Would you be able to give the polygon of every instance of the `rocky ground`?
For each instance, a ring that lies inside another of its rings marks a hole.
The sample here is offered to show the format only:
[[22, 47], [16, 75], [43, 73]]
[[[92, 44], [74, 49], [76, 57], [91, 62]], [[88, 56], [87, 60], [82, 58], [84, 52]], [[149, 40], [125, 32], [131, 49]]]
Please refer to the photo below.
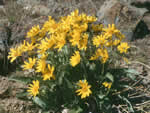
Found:
[[17, 82], [7, 80], [9, 77], [17, 75], [22, 75], [21, 71], [16, 72], [17, 62], [13, 64], [9, 64], [7, 57], [8, 52], [9, 48], [17, 44], [22, 41], [25, 37], [28, 30], [34, 25], [41, 24], [46, 20], [49, 15], [58, 20], [60, 16], [63, 16], [68, 14], [75, 9], [79, 9], [80, 12], [86, 13], [90, 15], [96, 15], [99, 23], [106, 25], [110, 23], [115, 23], [120, 30], [124, 33], [128, 41], [132, 41], [131, 44], [136, 51], [131, 54], [130, 59], [132, 63], [129, 66], [133, 67], [141, 73], [139, 76], [142, 84], [140, 89], [141, 93], [145, 91], [147, 96], [145, 102], [141, 103], [137, 103], [137, 109], [143, 109], [143, 113], [145, 109], [146, 109], [145, 113], [150, 111], [143, 105], [149, 106], [150, 109], [150, 76], [150, 0], [1, 0], [0, 3], [0, 76], [0, 113], [39, 113], [42, 111], [35, 107], [32, 103], [20, 100], [21, 99], [16, 98], [16, 95], [20, 90], [25, 88], [26, 86]]

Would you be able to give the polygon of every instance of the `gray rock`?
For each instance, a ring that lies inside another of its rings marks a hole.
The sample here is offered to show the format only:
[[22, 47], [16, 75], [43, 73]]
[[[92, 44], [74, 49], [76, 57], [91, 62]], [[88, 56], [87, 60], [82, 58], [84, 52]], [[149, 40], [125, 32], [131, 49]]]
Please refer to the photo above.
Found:
[[17, 3], [21, 5], [25, 5], [23, 6], [29, 5], [33, 6], [39, 4], [40, 2], [40, 0], [17, 0]]
[[143, 20], [146, 24], [148, 28], [149, 31], [150, 29], [150, 13], [146, 13], [143, 18]]
[[83, 0], [82, 2], [78, 4], [78, 8], [80, 11], [85, 13], [89, 15], [96, 15], [97, 9], [96, 5], [90, 0], [85, 1], [87, 0]]
[[123, 33], [124, 31], [124, 34], [127, 38], [128, 40], [132, 40], [134, 35], [134, 32], [138, 24], [141, 20], [143, 16], [147, 10], [144, 8], [139, 8], [141, 9], [128, 5], [130, 4], [122, 4], [124, 3], [117, 1], [119, 0], [108, 0], [110, 1], [105, 1], [105, 2], [97, 13], [98, 21], [107, 25], [108, 24], [110, 24], [115, 23], [118, 29], [120, 29]]
[[32, 10], [33, 6], [38, 5], [40, 4], [40, 0], [17, 0], [17, 4], [23, 6], [25, 10], [29, 11]]
[[[65, 16], [69, 14], [76, 9], [79, 9], [80, 13], [83, 12], [90, 15], [95, 15], [97, 11], [97, 7], [95, 3], [95, 2], [94, 2], [91, 0], [62, 0], [64, 1], [60, 0], [48, 0], [47, 5], [47, 6], [50, 10], [50, 15], [57, 19], [61, 16]], [[93, 1], [98, 1], [96, 2], [100, 1], [99, 3], [101, 3], [104, 1], [102, 0], [95, 0]]]
[[32, 11], [32, 15], [37, 15], [44, 16], [48, 16], [50, 12], [50, 9], [47, 7], [43, 5], [35, 5], [34, 7], [33, 5]]

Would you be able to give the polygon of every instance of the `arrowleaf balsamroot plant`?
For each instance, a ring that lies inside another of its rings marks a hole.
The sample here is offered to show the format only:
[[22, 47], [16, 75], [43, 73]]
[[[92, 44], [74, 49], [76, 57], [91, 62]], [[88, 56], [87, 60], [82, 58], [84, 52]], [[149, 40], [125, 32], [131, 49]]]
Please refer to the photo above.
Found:
[[[112, 98], [111, 94], [119, 90], [115, 83], [119, 84], [119, 79], [115, 78], [124, 74], [120, 73], [116, 75], [118, 67], [114, 67], [115, 61], [125, 58], [125, 55], [130, 47], [127, 42], [124, 42], [125, 36], [118, 30], [114, 24], [106, 26], [101, 24], [95, 24], [97, 18], [93, 16], [89, 16], [83, 13], [79, 14], [79, 10], [76, 10], [67, 16], [61, 17], [59, 21], [55, 21], [50, 15], [49, 18], [42, 27], [38, 25], [32, 27], [27, 34], [26, 38], [23, 43], [15, 47], [10, 49], [8, 60], [9, 58], [11, 63], [19, 57], [24, 56], [26, 60], [22, 66], [23, 70], [27, 71], [32, 69], [32, 76], [29, 77], [34, 81], [30, 83], [27, 91], [31, 96], [34, 101], [41, 107], [46, 110], [50, 109], [56, 111], [61, 110], [62, 107], [71, 109], [80, 108], [76, 112], [89, 112], [87, 111], [96, 112], [102, 111], [106, 112], [112, 109], [111, 105], [113, 104]], [[90, 109], [90, 106], [95, 106], [95, 109]], [[114, 55], [115, 52], [117, 55], [117, 59]], [[92, 101], [96, 102], [92, 105]], [[106, 107], [106, 103], [110, 105]], [[45, 104], [39, 104], [40, 102]], [[38, 97], [38, 102], [36, 101]]]

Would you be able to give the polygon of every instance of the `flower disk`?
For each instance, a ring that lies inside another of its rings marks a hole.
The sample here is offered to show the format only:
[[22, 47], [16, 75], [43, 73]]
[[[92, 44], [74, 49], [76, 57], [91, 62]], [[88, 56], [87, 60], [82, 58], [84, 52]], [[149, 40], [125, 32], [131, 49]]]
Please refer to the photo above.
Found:
[[81, 95], [81, 99], [88, 97], [91, 93], [92, 93], [90, 89], [91, 88], [90, 84], [89, 86], [86, 80], [83, 81], [79, 80], [79, 83], [77, 85], [81, 87], [81, 89], [79, 89], [75, 92], [79, 94], [77, 95]]

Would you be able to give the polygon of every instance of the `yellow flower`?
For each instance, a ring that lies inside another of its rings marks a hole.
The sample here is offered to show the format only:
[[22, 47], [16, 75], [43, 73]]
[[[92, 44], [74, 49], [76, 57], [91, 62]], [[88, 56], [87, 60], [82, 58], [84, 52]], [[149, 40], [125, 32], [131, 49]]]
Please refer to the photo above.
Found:
[[75, 51], [74, 55], [70, 58], [70, 64], [74, 67], [78, 64], [80, 63], [80, 55], [79, 51]]
[[113, 43], [114, 46], [117, 46], [120, 42], [122, 40], [114, 40]]
[[106, 41], [106, 46], [109, 47], [113, 46], [113, 42], [112, 39], [110, 40], [107, 42]]
[[25, 64], [21, 67], [23, 67], [23, 70], [33, 69], [32, 68], [35, 64], [36, 63], [36, 59], [35, 58], [31, 59], [33, 58], [28, 58], [29, 62], [24, 61]]
[[95, 32], [100, 31], [102, 31], [103, 27], [103, 24], [99, 24], [99, 25], [92, 24], [92, 28]]
[[88, 27], [88, 24], [86, 23], [82, 24], [78, 27], [80, 28], [76, 28], [80, 30], [80, 32], [84, 32], [87, 31]]
[[78, 95], [81, 95], [81, 99], [88, 97], [91, 93], [92, 93], [90, 89], [91, 87], [91, 85], [88, 85], [87, 81], [85, 80], [83, 81], [79, 80], [79, 83], [77, 84], [80, 88], [81, 86], [81, 89], [76, 90], [76, 93], [78, 93]]
[[88, 34], [84, 33], [82, 36], [82, 40], [80, 40], [80, 42], [78, 46], [79, 49], [82, 50], [86, 50], [87, 48], [88, 38]]
[[124, 42], [120, 44], [117, 48], [120, 52], [121, 53], [127, 53], [127, 50], [131, 47], [127, 44], [129, 43]]
[[101, 57], [101, 61], [102, 63], [106, 63], [107, 59], [108, 61], [109, 56], [107, 50], [108, 49], [102, 49], [98, 48], [96, 51], [95, 55], [94, 55], [89, 59], [92, 60], [96, 60], [100, 57]]
[[71, 12], [71, 16], [75, 16], [73, 17], [78, 16], [79, 12], [77, 8], [74, 12]]
[[55, 43], [55, 41], [53, 37], [48, 38], [46, 37], [45, 39], [41, 40], [41, 42], [42, 43], [38, 44], [37, 49], [38, 47], [38, 51], [37, 52], [41, 54], [43, 54], [49, 49], [53, 47]]
[[46, 34], [46, 30], [43, 28], [42, 28], [39, 33], [39, 37], [36, 38], [38, 38], [38, 42], [39, 41], [44, 38], [44, 37]]
[[93, 38], [93, 45], [95, 45], [97, 47], [101, 46], [102, 48], [106, 43], [107, 41], [104, 35], [100, 35]]
[[99, 58], [101, 54], [101, 50], [102, 51], [100, 48], [98, 48], [95, 53], [90, 59], [91, 60], [95, 60]]
[[33, 43], [26, 42], [26, 44], [24, 50], [27, 51], [31, 51], [38, 45], [34, 45]]
[[76, 46], [77, 45], [78, 46], [79, 45], [80, 37], [81, 34], [79, 30], [72, 30], [74, 31], [70, 33], [70, 34], [72, 38], [68, 40], [71, 42], [72, 46]]
[[107, 88], [110, 89], [112, 85], [111, 81], [110, 83], [106, 82], [103, 82], [102, 85]]
[[43, 57], [43, 60], [42, 58], [37, 61], [36, 72], [44, 72], [44, 71], [46, 67], [46, 61]]
[[34, 37], [39, 33], [40, 29], [39, 25], [32, 27], [27, 34], [27, 38], [33, 38]]
[[48, 69], [46, 69], [43, 73], [43, 80], [45, 81], [46, 80], [50, 80], [51, 78], [55, 79], [55, 76], [53, 75], [54, 69], [54, 67], [49, 65], [48, 63]]
[[91, 23], [96, 21], [98, 19], [94, 16], [88, 16], [84, 13], [83, 12], [80, 16], [81, 20], [86, 23]]
[[[37, 45], [38, 50], [36, 51], [40, 54], [44, 54], [48, 48], [47, 44], [48, 46], [48, 42], [47, 41], [43, 39], [42, 41], [41, 39], [41, 43]], [[47, 40], [47, 37], [46, 38]]]
[[87, 16], [87, 22], [92, 23], [90, 22], [94, 22], [98, 19], [96, 17], [92, 16]]
[[59, 33], [61, 34], [57, 34], [56, 38], [55, 36], [56, 43], [54, 44], [56, 44], [54, 48], [58, 48], [58, 50], [59, 52], [66, 43], [66, 38], [65, 40], [66, 36], [66, 33]]
[[101, 56], [101, 61], [102, 63], [106, 63], [107, 59], [108, 61], [109, 56], [107, 50], [108, 49], [103, 49], [100, 56]]
[[39, 81], [38, 80], [34, 81], [36, 80], [32, 81], [33, 84], [29, 84], [29, 86], [27, 92], [29, 92], [30, 95], [35, 97], [38, 93], [39, 95]]
[[117, 29], [116, 28], [114, 24], [110, 25], [109, 23], [108, 28], [103, 28], [103, 30], [105, 34], [104, 35], [109, 38], [112, 38], [112, 34], [113, 35], [120, 33], [121, 32]]
[[51, 16], [49, 16], [49, 20], [45, 22], [43, 28], [41, 29], [45, 29], [43, 30], [48, 31], [48, 34], [51, 34], [56, 32], [58, 27], [59, 27], [59, 24], [55, 22], [54, 18], [53, 20]]
[[121, 40], [125, 38], [125, 36], [120, 32], [118, 32], [114, 35], [120, 40]]
[[24, 47], [26, 47], [22, 44], [19, 46], [14, 48], [10, 48], [10, 52], [8, 53], [9, 55], [8, 54], [8, 59], [12, 59], [9, 61], [12, 62], [18, 57], [21, 56], [24, 51]]
[[51, 34], [50, 38], [46, 38], [45, 40], [47, 41], [47, 47], [48, 49], [53, 47], [56, 42], [55, 38], [54, 37], [56, 36], [52, 35]]

